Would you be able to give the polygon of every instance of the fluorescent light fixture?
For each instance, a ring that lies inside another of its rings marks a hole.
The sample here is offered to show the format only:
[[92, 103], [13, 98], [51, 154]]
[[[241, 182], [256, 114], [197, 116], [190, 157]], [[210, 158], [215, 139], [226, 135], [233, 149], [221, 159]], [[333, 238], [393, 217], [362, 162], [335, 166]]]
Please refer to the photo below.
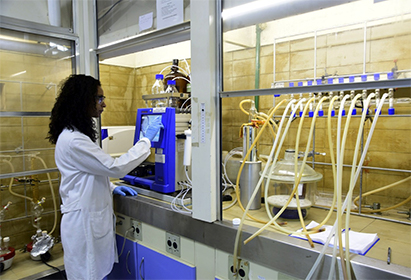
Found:
[[238, 17], [244, 16], [244, 15], [253, 13], [277, 6], [279, 6], [285, 3], [290, 2], [289, 0], [269, 0], [271, 1], [265, 0], [256, 0], [258, 1], [254, 1], [241, 5], [231, 8], [223, 10], [222, 13], [222, 17], [224, 21], [227, 20]]
[[11, 77], [13, 77], [27, 73], [26, 72], [26, 70], [24, 70], [24, 71], [16, 73], [10, 76]]

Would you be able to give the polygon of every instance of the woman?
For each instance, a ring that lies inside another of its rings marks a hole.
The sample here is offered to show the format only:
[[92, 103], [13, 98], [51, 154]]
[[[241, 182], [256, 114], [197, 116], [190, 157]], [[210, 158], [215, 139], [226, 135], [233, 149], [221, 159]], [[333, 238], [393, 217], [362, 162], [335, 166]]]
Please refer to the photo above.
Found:
[[115, 159], [103, 151], [96, 142], [98, 135], [93, 118], [99, 117], [106, 107], [104, 93], [99, 81], [90, 76], [80, 75], [72, 75], [64, 81], [51, 113], [48, 138], [51, 143], [56, 144], [55, 151], [55, 158], [56, 164], [61, 174], [60, 194], [62, 201], [61, 211], [63, 215], [61, 223], [61, 236], [64, 253], [64, 263], [68, 279], [93, 279], [100, 280], [110, 273], [114, 262], [118, 261], [115, 240], [115, 227], [112, 200], [112, 194], [128, 195], [138, 195], [134, 190], [125, 186], [116, 186], [109, 181], [109, 177], [118, 178], [123, 177], [146, 159], [150, 153], [150, 142], [162, 126], [160, 120], [150, 124], [146, 131], [145, 136], [139, 141], [125, 154]]

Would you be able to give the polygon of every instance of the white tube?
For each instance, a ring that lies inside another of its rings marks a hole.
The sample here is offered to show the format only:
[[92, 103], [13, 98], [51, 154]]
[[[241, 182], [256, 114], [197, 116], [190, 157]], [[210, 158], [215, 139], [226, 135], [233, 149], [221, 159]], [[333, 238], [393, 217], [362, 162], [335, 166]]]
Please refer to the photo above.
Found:
[[[282, 127], [284, 123], [285, 118], [290, 107], [294, 107], [295, 109], [305, 101], [305, 99], [301, 99], [297, 104], [297, 107], [292, 105], [297, 101], [293, 98], [287, 105], [285, 109], [280, 122], [280, 126], [278, 127], [277, 134], [272, 147], [272, 152], [277, 151], [277, 152], [273, 160], [271, 154], [267, 162], [266, 167], [263, 172], [261, 177], [264, 178], [267, 173], [266, 171], [268, 167], [271, 160], [272, 160], [270, 171], [268, 173], [266, 181], [264, 193], [265, 203], [266, 212], [270, 219], [272, 219], [271, 210], [269, 209], [268, 200], [267, 200], [269, 184], [271, 179], [271, 175], [278, 158], [279, 153], [286, 135], [293, 119], [294, 118], [290, 117], [288, 121], [279, 145], [278, 145], [278, 140], [281, 133]], [[291, 116], [296, 112], [293, 110]]]
[[349, 229], [351, 202], [353, 190], [354, 187], [350, 184], [353, 182], [356, 169], [356, 164], [362, 136], [362, 133], [369, 106], [371, 99], [376, 95], [373, 93], [371, 93], [363, 104], [363, 110], [359, 129], [358, 130], [356, 145], [354, 151], [355, 151], [353, 156], [349, 190], [347, 196], [347, 200], [348, 202], [346, 214], [345, 233], [346, 231], [345, 238], [345, 249], [346, 265], [347, 275], [350, 280], [351, 278], [350, 260], [349, 243]]
[[[377, 109], [374, 120], [370, 129], [369, 135], [368, 135], [364, 149], [359, 163], [357, 169], [355, 176], [354, 181], [351, 185], [354, 186], [358, 178], [367, 153], [370, 142], [372, 137], [371, 137], [375, 129], [376, 124], [383, 104], [388, 95], [386, 92], [381, 99], [381, 101]], [[317, 269], [323, 257], [331, 239], [332, 235], [334, 234], [337, 223], [337, 221], [335, 221], [335, 222], [332, 229], [330, 230], [330, 234], [327, 239], [320, 254], [317, 258], [313, 266], [307, 276], [306, 279], [311, 279], [314, 273]], [[342, 207], [343, 212], [344, 211], [347, 205], [348, 201], [348, 197], [347, 196]]]
[[[346, 273], [345, 264], [343, 259], [344, 253], [343, 255], [342, 232], [342, 217], [343, 213], [341, 205], [342, 201], [342, 188], [343, 166], [344, 155], [345, 149], [345, 145], [353, 109], [357, 100], [363, 95], [357, 94], [352, 101], [347, 115], [347, 119], [345, 124], [344, 131], [341, 143], [341, 145], [339, 145], [340, 140], [338, 136], [337, 143], [337, 220], [338, 228], [337, 226], [338, 241], [339, 245], [338, 247], [340, 254], [340, 259], [343, 273], [345, 279], [349, 276]], [[341, 121], [342, 113], [340, 109], [338, 120], [340, 126]], [[350, 97], [347, 94], [343, 99], [341, 106], [343, 106], [346, 97]], [[333, 250], [337, 250], [337, 246], [334, 246]]]
[[186, 136], [184, 148], [184, 156], [183, 165], [186, 166], [190, 166], [191, 164], [191, 152], [192, 146], [191, 148], [192, 138], [192, 134], [191, 129], [187, 129], [189, 130], [185, 130], [184, 133]]
[[55, 26], [61, 27], [61, 17], [60, 4], [60, 0], [48, 0], [48, 14], [50, 25]]
[[[266, 172], [268, 168], [269, 163], [274, 153], [274, 147], [271, 151], [270, 155], [270, 159], [267, 163], [262, 175], [259, 180], [255, 189], [250, 199], [246, 209], [244, 211], [239, 227], [238, 227], [234, 246], [233, 261], [233, 269], [234, 273], [237, 273], [237, 261], [238, 249], [242, 227], [249, 208], [250, 208], [251, 204], [255, 197], [258, 191], [259, 186], [260, 186]], [[237, 178], [236, 186], [237, 186], [239, 181], [242, 169], [244, 165], [245, 161], [243, 161], [243, 162], [238, 173]], [[268, 118], [271, 118], [275, 111], [279, 106], [287, 100], [282, 100], [271, 113]], [[263, 131], [263, 130], [268, 123], [267, 121], [263, 126], [263, 128], [258, 134], [254, 142], [258, 141], [259, 137]], [[236, 188], [237, 199], [239, 203], [240, 207], [241, 206], [241, 202], [238, 195], [238, 189]], [[294, 103], [296, 101], [291, 99], [290, 103]], [[250, 149], [248, 153], [251, 151]], [[255, 143], [252, 144], [255, 145]], [[247, 154], [246, 157], [248, 156]]]

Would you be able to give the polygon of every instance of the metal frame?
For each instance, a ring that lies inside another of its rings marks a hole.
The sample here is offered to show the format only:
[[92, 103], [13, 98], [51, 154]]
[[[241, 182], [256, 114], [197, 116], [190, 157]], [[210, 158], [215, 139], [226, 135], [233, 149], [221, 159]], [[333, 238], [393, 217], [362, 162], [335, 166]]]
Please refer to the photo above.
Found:
[[60, 39], [65, 39], [74, 41], [78, 41], [78, 35], [74, 34], [72, 28], [65, 28], [53, 26], [22, 20], [0, 15], [0, 28], [8, 29], [16, 31], [25, 32], [40, 35], [48, 36], [52, 37], [56, 37]]
[[275, 95], [296, 94], [303, 93], [326, 92], [337, 92], [342, 91], [361, 90], [365, 89], [368, 90], [386, 88], [400, 88], [411, 87], [411, 78], [406, 78], [402, 79], [388, 80], [380, 81], [358, 82], [353, 83], [331, 84], [317, 85], [309, 86], [293, 87], [275, 88], [254, 90], [232, 91], [220, 92], [220, 98], [235, 97], [252, 96]]
[[180, 24], [159, 30], [129, 38], [119, 41], [113, 43], [109, 45], [105, 45], [101, 46], [94, 50], [100, 59], [106, 59], [131, 53], [149, 49], [166, 45], [181, 42], [190, 39], [190, 22], [185, 22]]

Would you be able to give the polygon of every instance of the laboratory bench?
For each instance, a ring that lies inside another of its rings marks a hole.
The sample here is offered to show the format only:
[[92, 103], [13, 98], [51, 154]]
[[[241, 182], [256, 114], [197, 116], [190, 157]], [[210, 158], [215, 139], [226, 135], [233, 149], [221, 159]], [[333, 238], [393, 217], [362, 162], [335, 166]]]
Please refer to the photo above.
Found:
[[[233, 219], [242, 217], [242, 211], [237, 204], [229, 209], [223, 212], [223, 220], [210, 223], [194, 219], [189, 215], [173, 211], [169, 203], [141, 195], [134, 197], [126, 197], [114, 196], [114, 210], [118, 214], [130, 217], [143, 223], [180, 236], [232, 255], [234, 251], [234, 243], [238, 226], [233, 225]], [[411, 228], [410, 224], [404, 224], [356, 215], [351, 215], [350, 229], [358, 232], [377, 233], [380, 239], [365, 255], [351, 254], [351, 265], [357, 279], [411, 279]], [[304, 279], [310, 270], [322, 249], [323, 245], [315, 244], [313, 249], [307, 241], [292, 237], [269, 228], [245, 245], [241, 245], [239, 257], [253, 263], [298, 279]], [[323, 279], [328, 277], [328, 270], [332, 255], [332, 247], [328, 247], [322, 264], [312, 279]], [[263, 225], [246, 217], [242, 232], [242, 241], [249, 237]], [[305, 220], [307, 225], [311, 220], [320, 223], [327, 214], [328, 210], [317, 208], [311, 208]], [[249, 211], [251, 215], [264, 220], [268, 220], [264, 204], [261, 209]], [[297, 220], [287, 220], [286, 228], [292, 230], [300, 229], [302, 224]], [[391, 247], [391, 259], [387, 264], [388, 248]], [[327, 224], [332, 225], [335, 216], [332, 216]]]
[[[128, 197], [114, 196], [114, 209], [116, 213], [131, 217], [141, 222], [219, 250], [232, 254], [234, 250], [234, 242], [238, 226], [233, 225], [233, 218], [242, 218], [243, 212], [237, 204], [223, 212], [223, 220], [211, 223], [196, 220], [185, 214], [174, 212], [171, 208], [169, 203], [141, 195], [134, 197]], [[411, 225], [398, 223], [374, 218], [352, 215], [351, 219], [350, 228], [355, 231], [369, 233], [377, 233], [380, 240], [363, 256], [355, 254], [351, 254], [352, 267], [357, 279], [411, 279]], [[313, 249], [306, 241], [288, 236], [270, 227], [246, 245], [241, 246], [241, 257], [273, 270], [301, 279], [305, 277], [324, 245], [315, 244]], [[33, 261], [30, 257], [29, 253], [17, 251], [11, 267], [0, 274], [0, 279], [8, 280], [21, 279], [61, 279], [58, 271], [45, 265], [40, 261]], [[52, 249], [49, 264], [64, 271], [63, 252], [61, 243], [57, 243]], [[263, 225], [246, 216], [243, 228], [242, 240], [246, 239]], [[321, 222], [329, 210], [318, 208], [311, 208], [305, 219], [306, 223], [312, 221]], [[252, 216], [262, 220], [268, 220], [264, 204], [261, 209], [249, 211]], [[286, 229], [295, 230], [302, 228], [299, 220], [287, 220]], [[325, 263], [329, 264], [333, 248], [329, 247], [326, 252]], [[324, 269], [323, 274], [317, 274], [315, 279], [327, 278], [328, 269]], [[389, 246], [391, 250], [390, 264], [387, 263], [387, 252]], [[334, 213], [327, 224], [331, 225], [335, 218]]]
[[[41, 261], [36, 261], [32, 260], [29, 253], [16, 250], [16, 254], [13, 260], [13, 262], [10, 268], [0, 273], [0, 279], [4, 280], [31, 279], [29, 280], [44, 279], [64, 279], [57, 270], [48, 266]], [[60, 243], [56, 243], [50, 252], [51, 256], [47, 263], [52, 266], [57, 268], [62, 271], [64, 271], [64, 266], [62, 244]]]

